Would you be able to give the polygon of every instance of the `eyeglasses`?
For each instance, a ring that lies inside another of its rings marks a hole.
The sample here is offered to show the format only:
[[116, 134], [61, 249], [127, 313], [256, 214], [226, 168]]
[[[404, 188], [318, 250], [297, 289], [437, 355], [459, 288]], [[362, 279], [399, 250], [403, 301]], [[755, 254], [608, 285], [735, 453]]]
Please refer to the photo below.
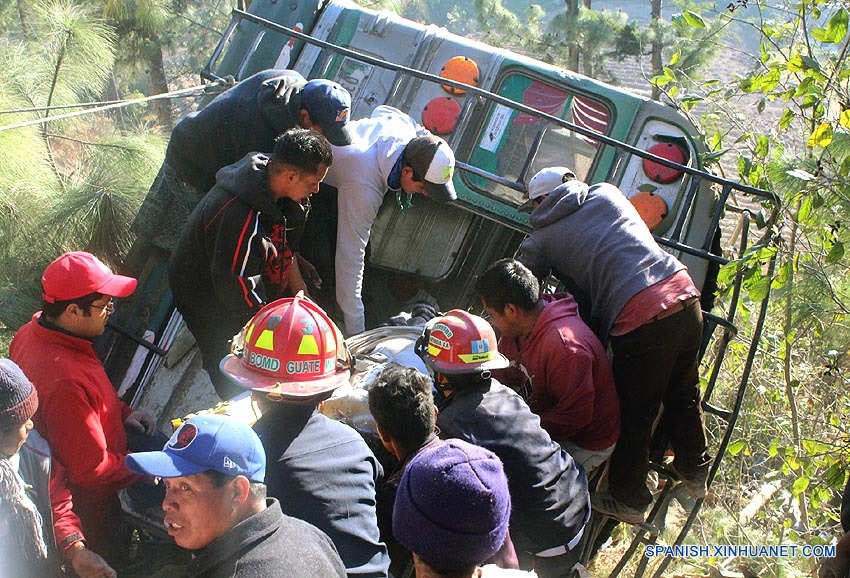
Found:
[[110, 315], [115, 312], [115, 307], [114, 303], [111, 299], [106, 305], [102, 306], [92, 304], [89, 306], [100, 309]]

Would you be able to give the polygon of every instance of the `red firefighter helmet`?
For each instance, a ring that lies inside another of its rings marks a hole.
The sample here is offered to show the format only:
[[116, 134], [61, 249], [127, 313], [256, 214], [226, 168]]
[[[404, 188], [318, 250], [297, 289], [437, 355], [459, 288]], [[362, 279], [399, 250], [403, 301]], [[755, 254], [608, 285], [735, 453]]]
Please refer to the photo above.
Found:
[[220, 367], [223, 373], [240, 387], [291, 400], [306, 400], [331, 391], [347, 383], [350, 375], [351, 358], [340, 331], [320, 307], [308, 299], [299, 296], [278, 300], [265, 306], [246, 325], [234, 341], [233, 352], [222, 360]]
[[433, 370], [446, 374], [463, 374], [503, 368], [509, 366], [509, 361], [498, 351], [496, 335], [490, 324], [483, 318], [459, 309], [454, 309], [442, 316], [434, 319], [428, 324], [422, 337], [417, 345], [417, 352]]

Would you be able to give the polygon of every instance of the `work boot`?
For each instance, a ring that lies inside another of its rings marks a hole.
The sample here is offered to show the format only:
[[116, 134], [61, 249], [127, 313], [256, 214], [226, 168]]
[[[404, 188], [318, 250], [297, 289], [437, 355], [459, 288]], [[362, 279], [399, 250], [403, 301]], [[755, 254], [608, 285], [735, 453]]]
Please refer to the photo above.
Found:
[[595, 512], [629, 524], [639, 524], [644, 522], [646, 517], [648, 506], [640, 508], [630, 506], [616, 499], [606, 490], [601, 492], [594, 492], [590, 493], [592, 509]]
[[710, 461], [694, 468], [678, 468], [675, 460], [665, 467], [678, 478], [678, 482], [689, 496], [696, 499], [701, 499], [707, 497], [707, 480], [709, 471]]

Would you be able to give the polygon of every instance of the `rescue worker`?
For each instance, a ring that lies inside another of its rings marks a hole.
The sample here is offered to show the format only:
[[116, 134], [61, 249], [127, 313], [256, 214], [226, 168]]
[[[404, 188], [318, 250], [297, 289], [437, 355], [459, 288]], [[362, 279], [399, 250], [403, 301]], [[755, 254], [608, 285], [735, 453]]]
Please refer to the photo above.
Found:
[[489, 316], [489, 321], [500, 333], [499, 350], [511, 361], [511, 368], [496, 373], [501, 382], [518, 391], [540, 419], [542, 427], [585, 468], [588, 477], [610, 457], [619, 434], [619, 403], [609, 360], [599, 340], [579, 316], [577, 304], [570, 294], [540, 295], [538, 279], [521, 263], [513, 259], [502, 259], [489, 266], [476, 280], [475, 290]]
[[166, 491], [162, 505], [166, 530], [179, 546], [192, 551], [194, 555], [185, 572], [185, 578], [217, 577], [246, 578], [307, 578], [345, 577], [344, 569], [334, 546], [327, 536], [311, 525], [283, 514], [277, 499], [266, 499], [265, 473], [266, 459], [262, 444], [251, 429], [233, 417], [213, 414], [194, 416], [177, 429], [161, 451], [132, 453], [126, 457], [127, 467], [138, 474], [162, 478]]
[[[382, 537], [388, 546], [391, 560], [390, 572], [396, 576], [402, 576], [408, 564], [412, 562], [410, 552], [395, 539], [392, 532], [393, 508], [399, 484], [408, 463], [421, 451], [439, 443], [435, 429], [437, 411], [433, 401], [430, 378], [415, 369], [390, 364], [377, 378], [370, 387], [368, 393], [369, 410], [375, 420], [378, 434], [383, 445], [398, 461], [395, 468], [380, 485], [377, 494], [377, 506], [378, 522]], [[508, 534], [499, 550], [483, 560], [503, 568], [518, 568], [515, 550]]]
[[349, 577], [387, 577], [390, 562], [385, 545], [380, 539], [376, 516], [376, 485], [383, 472], [381, 466], [361, 436], [353, 428], [318, 413], [317, 405], [337, 388], [348, 383], [351, 359], [341, 335], [324, 311], [303, 296], [279, 300], [266, 306], [249, 321], [235, 344], [233, 353], [222, 360], [221, 370], [238, 387], [251, 390], [263, 414], [254, 427], [264, 446], [269, 464], [266, 479], [269, 495], [279, 499], [284, 513], [311, 523], [326, 533], [337, 547]]
[[262, 305], [285, 295], [303, 290], [305, 285], [292, 254], [297, 251], [309, 206], [309, 197], [315, 193], [333, 161], [331, 148], [324, 136], [305, 129], [293, 129], [283, 134], [275, 143], [272, 158], [260, 153], [253, 153], [218, 172], [217, 182], [192, 213], [169, 264], [169, 280], [175, 304], [198, 343], [203, 359], [203, 364], [220, 398], [228, 399], [241, 391], [220, 375], [218, 363], [230, 350], [229, 341]]
[[393, 515], [393, 529], [399, 539], [413, 554], [416, 578], [457, 578], [536, 577], [534, 573], [500, 568], [495, 565], [481, 565], [494, 554], [506, 539], [511, 511], [511, 498], [505, 473], [498, 457], [486, 449], [458, 440], [447, 440], [425, 447], [412, 458], [401, 479]]
[[365, 331], [365, 316], [362, 294], [365, 258], [372, 227], [387, 191], [410, 195], [421, 194], [439, 203], [457, 199], [452, 180], [455, 165], [454, 153], [444, 140], [431, 134], [406, 114], [392, 107], [383, 105], [376, 107], [369, 118], [351, 122], [349, 128], [352, 135], [352, 143], [344, 147], [334, 147], [334, 166], [329, 170], [326, 183], [338, 188], [338, 217], [335, 264], [336, 298], [344, 317], [345, 331], [349, 336]]
[[578, 560], [576, 549], [590, 512], [587, 481], [583, 468], [540, 427], [540, 421], [518, 394], [491, 377], [491, 371], [508, 367], [508, 360], [498, 352], [495, 331], [482, 317], [455, 309], [431, 321], [416, 346], [417, 351], [433, 372], [435, 385], [446, 397], [438, 406], [437, 424], [443, 439], [456, 438], [475, 443], [495, 453], [502, 461], [508, 480], [512, 504], [510, 534], [518, 555], [521, 569], [534, 569], [541, 578], [567, 576]]
[[352, 140], [347, 126], [351, 102], [350, 94], [337, 83], [322, 79], [307, 81], [294, 70], [264, 70], [249, 77], [217, 96], [203, 108], [184, 117], [172, 130], [163, 165], [133, 224], [133, 231], [140, 237], [169, 252], [175, 249], [180, 234], [191, 212], [200, 200], [216, 183], [216, 173], [222, 168], [235, 163], [251, 152], [271, 152], [277, 137], [291, 128], [311, 129], [323, 135], [334, 145], [344, 146]]
[[155, 420], [143, 411], [134, 411], [118, 397], [94, 349], [92, 340], [104, 332], [107, 321], [114, 310], [113, 299], [128, 297], [136, 288], [136, 279], [115, 274], [95, 256], [86, 252], [70, 252], [59, 257], [46, 267], [42, 277], [43, 297], [42, 310], [16, 332], [10, 345], [10, 357], [26, 374], [38, 391], [40, 407], [34, 418], [35, 427], [46, 439], [58, 461], [66, 468], [69, 489], [74, 497], [74, 510], [80, 519], [90, 548], [99, 553], [114, 567], [126, 563], [131, 539], [130, 529], [124, 522], [118, 492], [141, 480], [124, 466], [124, 457], [128, 452], [128, 433], [134, 436], [139, 447], [162, 445], [156, 437]]
[[683, 263], [659, 247], [640, 215], [620, 190], [607, 182], [590, 186], [576, 179], [574, 173], [566, 167], [552, 167], [539, 171], [527, 185], [532, 209], [530, 220], [533, 232], [522, 244], [519, 258], [539, 279], [553, 272], [561, 281], [578, 286], [590, 299], [593, 317], [601, 319], [603, 331], [609, 336], [613, 354], [612, 367], [621, 407], [621, 433], [609, 465], [608, 490], [593, 494], [594, 510], [629, 524], [643, 522], [652, 499], [646, 484], [651, 432], [663, 401], [664, 409], [660, 424], [670, 441], [676, 456], [670, 468], [682, 480], [684, 489], [695, 498], [705, 497], [710, 463], [702, 413], [698, 371], [703, 324], [698, 292]]
[[0, 576], [19, 578], [57, 578], [61, 575], [59, 566], [63, 559], [69, 562], [76, 574], [82, 578], [115, 578], [116, 573], [100, 556], [87, 548], [79, 519], [73, 511], [71, 494], [66, 486], [64, 468], [52, 458], [48, 444], [33, 428], [32, 418], [38, 407], [38, 396], [34, 387], [15, 363], [8, 359], [0, 358]]

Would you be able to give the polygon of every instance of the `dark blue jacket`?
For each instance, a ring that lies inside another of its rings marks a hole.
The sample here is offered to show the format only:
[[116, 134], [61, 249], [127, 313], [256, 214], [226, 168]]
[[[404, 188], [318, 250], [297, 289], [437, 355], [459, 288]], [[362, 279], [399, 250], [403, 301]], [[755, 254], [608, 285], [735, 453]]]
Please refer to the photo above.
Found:
[[583, 468], [542, 429], [539, 419], [516, 392], [492, 379], [486, 384], [472, 386], [457, 391], [440, 404], [437, 423], [443, 439], [457, 438], [490, 450], [501, 459], [508, 480], [512, 503], [510, 526], [510, 534], [517, 551], [536, 553], [560, 546], [566, 546], [584, 526], [590, 509], [587, 480]]
[[218, 170], [237, 161], [251, 151], [271, 153], [277, 136], [289, 129], [300, 126], [301, 90], [307, 81], [297, 72], [285, 70], [266, 70], [253, 75], [218, 96], [202, 109], [192, 113], [179, 122], [173, 130], [166, 152], [166, 161], [175, 171], [178, 177], [203, 194], [215, 185], [215, 175]]
[[375, 490], [377, 481], [383, 474], [381, 466], [361, 436], [349, 426], [328, 418], [317, 412], [314, 406], [281, 404], [263, 415], [254, 428], [264, 445], [267, 457], [266, 482], [269, 495], [280, 500], [284, 513], [311, 523], [327, 534], [336, 546], [350, 577], [386, 578], [390, 562], [386, 547], [381, 541], [377, 524]]

